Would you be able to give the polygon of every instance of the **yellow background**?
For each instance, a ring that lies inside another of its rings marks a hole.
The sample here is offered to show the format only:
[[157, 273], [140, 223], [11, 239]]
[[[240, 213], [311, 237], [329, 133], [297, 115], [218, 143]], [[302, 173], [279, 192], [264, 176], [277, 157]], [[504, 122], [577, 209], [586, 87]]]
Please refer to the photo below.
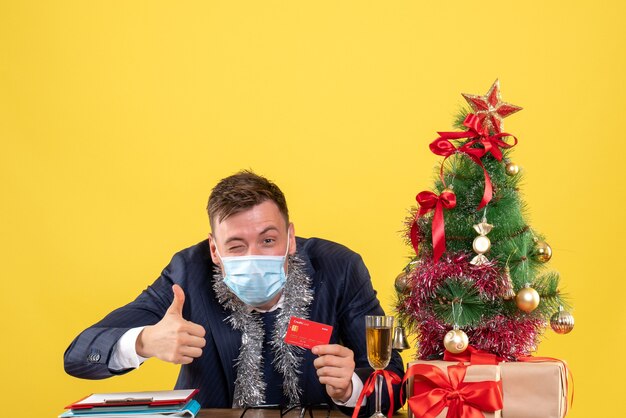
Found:
[[248, 167], [276, 181], [287, 195], [298, 235], [334, 239], [363, 254], [382, 302], [388, 310], [393, 298], [393, 280], [411, 252], [398, 233], [417, 192], [430, 188], [437, 158], [427, 149], [437, 130], [450, 130], [453, 116], [464, 101], [459, 93], [484, 94], [496, 78], [500, 78], [504, 100], [526, 108], [506, 120], [505, 127], [521, 139], [513, 154], [526, 176], [523, 191], [533, 228], [545, 234], [555, 253], [549, 266], [562, 274], [563, 288], [575, 303], [576, 330], [564, 337], [547, 330], [538, 354], [568, 359], [576, 379], [576, 400], [570, 417], [620, 417], [624, 367], [621, 350], [625, 344], [624, 283], [624, 129], [626, 54], [625, 6], [619, 1], [434, 2], [404, 1], [105, 1], [1, 1], [0, 5], [0, 135], [2, 299], [0, 306], [2, 376], [0, 394], [5, 417], [8, 403], [30, 409], [26, 416], [56, 416], [67, 403], [95, 391], [166, 389], [173, 386], [178, 367], [151, 360], [132, 374], [103, 381], [83, 381], [63, 373], [62, 353], [75, 335], [114, 308], [129, 301], [156, 278], [173, 253], [204, 238], [209, 230], [204, 209], [210, 189], [220, 178]]

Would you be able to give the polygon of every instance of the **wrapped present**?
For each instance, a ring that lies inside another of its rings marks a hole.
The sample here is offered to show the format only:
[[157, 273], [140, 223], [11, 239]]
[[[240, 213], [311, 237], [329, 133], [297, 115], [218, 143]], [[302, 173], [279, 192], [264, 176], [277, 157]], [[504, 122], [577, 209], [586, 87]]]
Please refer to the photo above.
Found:
[[506, 362], [500, 363], [504, 399], [503, 416], [507, 418], [563, 418], [567, 411], [567, 379], [566, 366], [564, 362], [555, 360], [535, 361], [531, 359], [520, 362]]
[[[496, 362], [499, 364], [479, 365], [475, 364], [468, 366], [465, 381], [472, 382], [488, 379], [494, 374], [488, 368], [496, 368], [502, 386], [502, 408], [501, 415], [506, 418], [562, 418], [566, 416], [567, 410], [568, 392], [567, 367], [565, 362], [555, 359], [526, 357], [517, 362]], [[409, 375], [407, 388], [408, 392], [408, 418], [419, 418], [423, 415], [414, 414], [410, 403], [424, 402], [417, 399], [411, 400], [415, 395], [413, 382], [415, 377]], [[416, 364], [424, 364], [433, 365], [444, 371], [448, 366], [459, 365], [458, 361], [418, 361], [407, 364], [407, 376], [411, 367]], [[495, 413], [482, 412], [484, 417], [500, 416]], [[446, 410], [438, 415], [427, 415], [435, 417], [446, 417]], [[418, 411], [423, 414], [423, 406]]]
[[[503, 402], [502, 416], [506, 418], [560, 418], [565, 417], [567, 413], [569, 385], [570, 380], [573, 385], [573, 377], [565, 362], [561, 360], [549, 357], [536, 357], [528, 356], [519, 358], [514, 362], [504, 362], [503, 359], [492, 354], [470, 346], [463, 353], [455, 354], [445, 351], [444, 360], [450, 362], [466, 362], [466, 364], [496, 364], [500, 366], [503, 389]], [[573, 386], [572, 387], [572, 403], [573, 401]]]
[[500, 377], [500, 367], [496, 365], [468, 365], [457, 362], [435, 361], [416, 361], [408, 364], [405, 380], [407, 384], [407, 393], [408, 414], [409, 418], [428, 418], [443, 417], [466, 418], [471, 417], [500, 418], [503, 398], [502, 387]]

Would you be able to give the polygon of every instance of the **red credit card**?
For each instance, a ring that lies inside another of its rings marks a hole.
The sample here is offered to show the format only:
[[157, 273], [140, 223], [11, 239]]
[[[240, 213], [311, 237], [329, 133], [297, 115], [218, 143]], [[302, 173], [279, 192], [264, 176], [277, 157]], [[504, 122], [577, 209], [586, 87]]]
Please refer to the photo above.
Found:
[[324, 345], [329, 343], [333, 327], [329, 325], [295, 317], [291, 317], [285, 338], [286, 343], [310, 349], [318, 345]]

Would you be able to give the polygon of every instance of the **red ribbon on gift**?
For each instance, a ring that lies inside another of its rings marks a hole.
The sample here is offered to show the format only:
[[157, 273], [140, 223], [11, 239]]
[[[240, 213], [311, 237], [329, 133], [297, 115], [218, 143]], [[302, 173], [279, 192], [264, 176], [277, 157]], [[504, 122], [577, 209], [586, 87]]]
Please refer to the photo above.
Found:
[[[416, 200], [420, 207], [416, 218], [418, 218], [424, 215], [434, 209], [435, 211], [432, 223], [432, 237], [434, 259], [436, 263], [445, 251], [445, 224], [443, 214], [443, 208], [450, 209], [456, 207], [456, 197], [454, 193], [449, 191], [444, 191], [439, 195], [429, 191], [422, 191], [416, 195]], [[417, 219], [416, 219], [411, 228], [410, 238], [417, 255], [418, 250], [417, 229]]]
[[[473, 365], [497, 365], [502, 362], [506, 361], [503, 357], [497, 356], [489, 352], [481, 350], [469, 345], [467, 349], [461, 353], [455, 354], [445, 350], [443, 360], [451, 362], [468, 362]], [[548, 357], [521, 356], [515, 359], [520, 362], [557, 362], [563, 365], [567, 376], [565, 383], [566, 398], [569, 398], [569, 388], [571, 380], [571, 399], [569, 402], [569, 407], [573, 406], [574, 396], [574, 381], [573, 374], [567, 365], [564, 361], [556, 358]], [[566, 401], [565, 410], [565, 415], [568, 411], [568, 404]]]
[[489, 352], [481, 350], [469, 345], [465, 351], [457, 354], [452, 353], [447, 350], [444, 351], [443, 361], [471, 363], [473, 365], [497, 365], [505, 359]]
[[394, 372], [385, 370], [375, 370], [367, 379], [360, 394], [355, 408], [353, 413], [352, 418], [356, 418], [358, 416], [361, 405], [365, 397], [371, 395], [375, 390], [377, 376], [382, 375], [386, 383], [390, 402], [390, 407], [387, 414], [389, 418], [391, 418], [394, 410], [394, 400], [392, 384], [400, 384], [402, 381], [400, 377]]
[[446, 418], [484, 418], [482, 411], [494, 412], [503, 408], [503, 397], [501, 381], [464, 382], [467, 367], [461, 363], [457, 365], [452, 365], [447, 367], [447, 375], [438, 367], [428, 364], [416, 364], [407, 369], [403, 383], [413, 376], [413, 394], [408, 400], [408, 404], [416, 418], [435, 418], [446, 406], [448, 409]]
[[[475, 163], [483, 169], [485, 183], [484, 192], [480, 203], [478, 209], [482, 208], [489, 203], [493, 196], [493, 189], [489, 175], [481, 160], [484, 155], [490, 153], [500, 162], [503, 156], [501, 148], [510, 148], [517, 144], [517, 138], [511, 135], [507, 133], [500, 133], [493, 135], [489, 135], [489, 130], [481, 126], [480, 118], [474, 114], [468, 114], [463, 123], [469, 130], [462, 132], [437, 132], [441, 136], [434, 141], [429, 146], [432, 152], [445, 157], [441, 165], [440, 172], [440, 176], [445, 186], [445, 182], [443, 176], [443, 165], [446, 159], [457, 152], [465, 153]], [[450, 141], [464, 138], [473, 139], [457, 149]], [[500, 139], [507, 136], [511, 136], [515, 139], [515, 144], [509, 144]], [[482, 148], [471, 147], [477, 144], [482, 145]]]

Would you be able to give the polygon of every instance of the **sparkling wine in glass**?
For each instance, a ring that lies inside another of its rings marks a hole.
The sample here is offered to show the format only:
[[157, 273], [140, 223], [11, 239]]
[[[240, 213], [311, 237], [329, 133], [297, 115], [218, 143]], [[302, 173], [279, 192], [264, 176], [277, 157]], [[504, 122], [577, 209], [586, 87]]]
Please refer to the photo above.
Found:
[[[365, 316], [366, 332], [366, 337], [368, 361], [371, 367], [377, 370], [382, 370], [389, 364], [392, 352], [392, 344], [393, 316]], [[381, 418], [385, 416], [381, 411], [381, 403], [383, 376], [378, 374], [375, 387], [376, 405], [376, 412], [369, 418]]]

